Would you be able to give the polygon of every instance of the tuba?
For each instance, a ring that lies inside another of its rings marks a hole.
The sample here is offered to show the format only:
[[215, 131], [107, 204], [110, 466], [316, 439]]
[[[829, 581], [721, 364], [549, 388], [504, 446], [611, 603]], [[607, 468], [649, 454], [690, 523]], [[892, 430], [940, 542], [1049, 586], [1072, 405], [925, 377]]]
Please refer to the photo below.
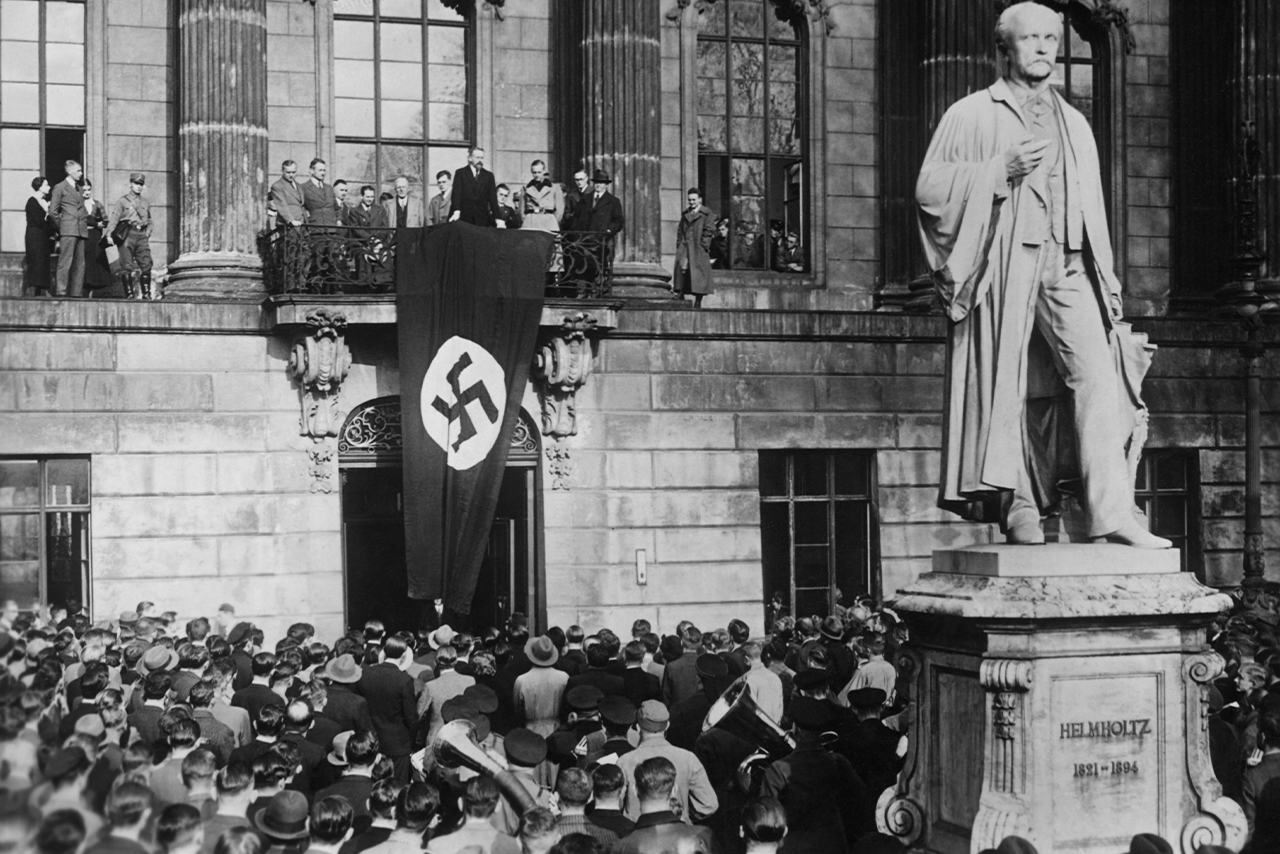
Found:
[[479, 745], [476, 738], [476, 728], [471, 721], [459, 718], [447, 723], [440, 729], [432, 743], [433, 756], [438, 763], [449, 768], [464, 766], [492, 778], [499, 789], [523, 815], [538, 806], [535, 799], [512, 773], [493, 760]]
[[715, 727], [721, 728], [761, 748], [741, 762], [737, 771], [738, 786], [749, 797], [758, 791], [760, 779], [768, 764], [789, 754], [796, 745], [788, 732], [761, 710], [751, 696], [750, 688], [743, 677], [739, 677], [713, 705], [703, 722], [702, 732]]

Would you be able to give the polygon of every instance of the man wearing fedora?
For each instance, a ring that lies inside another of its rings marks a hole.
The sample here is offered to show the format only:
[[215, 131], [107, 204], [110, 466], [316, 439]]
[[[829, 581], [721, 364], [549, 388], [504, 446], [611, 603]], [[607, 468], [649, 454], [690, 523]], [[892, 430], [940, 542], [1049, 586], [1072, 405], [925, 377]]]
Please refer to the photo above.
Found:
[[560, 655], [549, 637], [542, 635], [527, 641], [524, 650], [534, 668], [516, 678], [513, 695], [517, 720], [523, 721], [525, 727], [545, 738], [556, 730], [560, 717], [561, 702], [570, 676], [554, 667]]
[[324, 711], [325, 715], [343, 730], [374, 730], [367, 699], [356, 693], [355, 687], [362, 677], [362, 669], [355, 661], [354, 657], [348, 653], [337, 657], [326, 665], [323, 674], [328, 683], [326, 703]]
[[306, 798], [302, 793], [286, 789], [272, 796], [270, 801], [250, 816], [251, 825], [261, 834], [263, 845], [262, 854], [284, 854], [288, 852], [301, 852], [309, 849], [310, 836], [308, 825], [309, 812]]

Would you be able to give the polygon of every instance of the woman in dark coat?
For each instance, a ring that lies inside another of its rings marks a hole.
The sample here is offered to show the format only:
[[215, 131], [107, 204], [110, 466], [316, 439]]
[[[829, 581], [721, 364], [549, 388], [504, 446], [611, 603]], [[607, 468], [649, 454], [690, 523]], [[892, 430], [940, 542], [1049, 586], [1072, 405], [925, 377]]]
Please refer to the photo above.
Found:
[[86, 222], [88, 233], [85, 248], [85, 279], [84, 286], [88, 295], [93, 298], [119, 298], [124, 296], [123, 289], [113, 279], [106, 251], [107, 242], [104, 234], [109, 218], [108, 213], [101, 202], [92, 198], [92, 182], [86, 177], [82, 183], [82, 192], [87, 213]]
[[716, 214], [702, 204], [702, 193], [697, 187], [689, 190], [687, 196], [689, 203], [678, 224], [675, 264], [672, 291], [682, 297], [686, 293], [694, 295], [694, 308], [700, 308], [703, 296], [711, 293], [711, 266], [710, 247], [716, 232]]
[[24, 263], [24, 293], [31, 295], [48, 295], [51, 278], [51, 241], [52, 227], [48, 217], [48, 196], [50, 192], [50, 184], [44, 176], [38, 176], [31, 181], [32, 193], [26, 204], [25, 256]]

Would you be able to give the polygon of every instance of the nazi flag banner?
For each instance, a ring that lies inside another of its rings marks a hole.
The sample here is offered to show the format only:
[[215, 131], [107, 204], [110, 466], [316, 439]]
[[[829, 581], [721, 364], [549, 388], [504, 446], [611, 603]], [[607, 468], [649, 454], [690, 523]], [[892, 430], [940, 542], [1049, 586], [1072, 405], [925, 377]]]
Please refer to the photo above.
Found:
[[462, 615], [469, 611], [495, 510], [511, 438], [517, 422], [536, 343], [552, 236], [535, 230], [502, 230], [455, 223], [423, 231], [406, 230], [398, 241], [396, 280], [404, 453], [404, 510], [409, 597], [416, 599], [443, 599], [446, 607]]

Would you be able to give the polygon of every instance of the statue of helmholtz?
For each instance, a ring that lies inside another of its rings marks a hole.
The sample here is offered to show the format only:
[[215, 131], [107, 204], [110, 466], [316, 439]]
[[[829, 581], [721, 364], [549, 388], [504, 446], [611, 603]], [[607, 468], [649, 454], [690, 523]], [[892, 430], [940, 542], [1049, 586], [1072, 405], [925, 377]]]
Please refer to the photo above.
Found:
[[1121, 289], [1114, 270], [1096, 146], [1087, 120], [1049, 85], [1064, 27], [1058, 12], [1034, 2], [1018, 2], [1001, 13], [995, 35], [1008, 67], [1004, 77], [950, 106], [934, 134], [916, 186], [921, 240], [949, 320], [940, 506], [970, 518], [991, 521], [996, 507], [1010, 543], [1044, 543], [1041, 517], [1055, 508], [1063, 490], [1076, 493], [1086, 512], [1088, 537], [1145, 548], [1168, 548], [1171, 542], [1150, 534], [1135, 516], [1129, 460], [1141, 447], [1131, 434], [1145, 412], [1137, 394], [1150, 357], [1122, 319]]

